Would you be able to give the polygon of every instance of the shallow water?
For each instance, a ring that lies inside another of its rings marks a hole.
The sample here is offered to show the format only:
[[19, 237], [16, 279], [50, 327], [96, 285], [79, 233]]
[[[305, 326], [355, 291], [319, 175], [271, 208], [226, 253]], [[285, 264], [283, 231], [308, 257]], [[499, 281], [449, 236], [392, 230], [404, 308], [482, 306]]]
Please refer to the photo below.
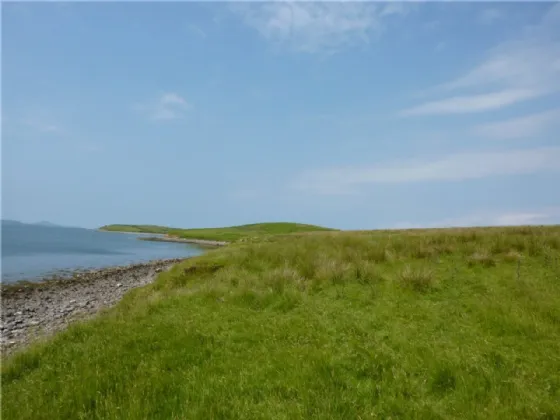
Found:
[[24, 279], [34, 280], [79, 269], [95, 269], [112, 266], [118, 266], [158, 259], [179, 258], [202, 254], [202, 249], [190, 244], [143, 241], [136, 239], [143, 234], [130, 234], [107, 232], [77, 228], [55, 227], [26, 224], [18, 224], [2, 222], [1, 261], [2, 283], [9, 283]]

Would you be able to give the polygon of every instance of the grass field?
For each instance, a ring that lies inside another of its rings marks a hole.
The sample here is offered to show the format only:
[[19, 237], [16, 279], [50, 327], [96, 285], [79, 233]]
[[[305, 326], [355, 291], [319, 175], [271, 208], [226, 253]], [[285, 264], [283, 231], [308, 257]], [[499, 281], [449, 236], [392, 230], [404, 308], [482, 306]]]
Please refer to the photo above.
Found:
[[165, 234], [187, 239], [200, 239], [233, 242], [241, 239], [258, 238], [268, 235], [290, 234], [295, 233], [325, 231], [330, 231], [331, 229], [313, 225], [293, 223], [278, 222], [280, 223], [264, 223], [218, 228], [188, 229], [183, 229], [171, 228], [149, 225], [109, 225], [101, 227], [100, 230], [111, 231]]
[[215, 250], [181, 264], [149, 286], [130, 292], [119, 305], [88, 323], [76, 325], [47, 342], [6, 360], [2, 368], [2, 419], [375, 419], [560, 419], [560, 226], [410, 231], [338, 232], [269, 236]]

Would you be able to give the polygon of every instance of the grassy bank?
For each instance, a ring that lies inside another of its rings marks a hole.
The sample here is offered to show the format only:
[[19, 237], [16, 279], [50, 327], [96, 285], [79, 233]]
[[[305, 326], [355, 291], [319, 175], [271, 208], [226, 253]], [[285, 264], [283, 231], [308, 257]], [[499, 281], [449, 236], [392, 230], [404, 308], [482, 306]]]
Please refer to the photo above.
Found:
[[102, 418], [107, 419], [178, 419], [182, 418], [291, 419], [423, 418], [446, 419], [560, 419], [560, 226], [419, 231], [339, 232], [270, 236], [248, 243], [234, 244], [180, 264], [152, 285], [130, 292], [119, 305], [92, 322], [72, 327], [52, 340], [7, 360], [2, 367], [2, 406], [4, 419]]
[[164, 227], [149, 225], [109, 225], [101, 227], [100, 230], [111, 231], [164, 234], [186, 239], [199, 239], [231, 242], [247, 238], [259, 238], [263, 236], [309, 232], [326, 231], [330, 231], [331, 229], [313, 225], [293, 223], [278, 222], [280, 223], [268, 223], [252, 224], [219, 228], [181, 229]]

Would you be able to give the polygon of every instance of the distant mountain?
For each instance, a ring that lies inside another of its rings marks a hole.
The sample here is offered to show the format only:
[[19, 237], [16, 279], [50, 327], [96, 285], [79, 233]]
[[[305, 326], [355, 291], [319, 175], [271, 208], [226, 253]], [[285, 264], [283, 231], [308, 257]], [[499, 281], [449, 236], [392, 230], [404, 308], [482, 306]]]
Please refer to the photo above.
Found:
[[32, 223], [35, 225], [47, 227], [62, 227], [62, 226], [55, 224], [52, 223], [47, 221], [40, 221], [42, 222]]
[[6, 219], [2, 219], [1, 222], [4, 225], [20, 225], [24, 223], [18, 221]]
[[58, 225], [47, 221], [43, 221], [34, 223], [27, 223], [14, 220], [6, 219], [2, 219], [1, 221], [2, 225], [29, 225], [33, 226], [52, 227], [63, 227], [65, 226]]

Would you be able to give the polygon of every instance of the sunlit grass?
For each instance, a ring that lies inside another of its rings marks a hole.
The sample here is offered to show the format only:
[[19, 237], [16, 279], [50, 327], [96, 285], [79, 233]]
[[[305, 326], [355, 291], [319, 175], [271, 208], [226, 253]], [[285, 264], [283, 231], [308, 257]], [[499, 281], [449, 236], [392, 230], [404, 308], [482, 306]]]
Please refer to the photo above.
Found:
[[560, 227], [504, 228], [321, 233], [269, 236], [231, 245], [177, 265], [151, 285], [130, 292], [118, 306], [93, 321], [73, 327], [53, 339], [5, 361], [2, 371], [2, 414], [5, 419], [107, 418], [112, 419], [234, 418], [243, 419], [355, 419], [359, 418], [560, 419]]

